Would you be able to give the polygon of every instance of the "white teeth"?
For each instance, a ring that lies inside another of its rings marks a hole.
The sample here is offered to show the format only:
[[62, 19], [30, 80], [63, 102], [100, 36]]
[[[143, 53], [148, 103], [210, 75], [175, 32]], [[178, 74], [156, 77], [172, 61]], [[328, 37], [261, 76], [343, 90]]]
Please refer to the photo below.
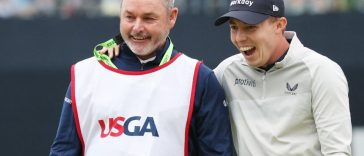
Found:
[[146, 39], [146, 37], [132, 37], [137, 40], [142, 40]]
[[240, 47], [240, 49], [239, 50], [243, 52], [253, 49], [255, 47]]

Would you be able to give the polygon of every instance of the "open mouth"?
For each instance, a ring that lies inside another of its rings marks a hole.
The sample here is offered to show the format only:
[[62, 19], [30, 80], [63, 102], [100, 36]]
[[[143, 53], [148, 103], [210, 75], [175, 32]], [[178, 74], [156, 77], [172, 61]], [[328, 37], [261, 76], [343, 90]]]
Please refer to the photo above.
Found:
[[137, 36], [131, 36], [132, 39], [136, 41], [143, 41], [148, 39], [151, 37]]
[[254, 47], [242, 47], [239, 49], [241, 53], [242, 53], [246, 56], [249, 56], [253, 54], [256, 48]]

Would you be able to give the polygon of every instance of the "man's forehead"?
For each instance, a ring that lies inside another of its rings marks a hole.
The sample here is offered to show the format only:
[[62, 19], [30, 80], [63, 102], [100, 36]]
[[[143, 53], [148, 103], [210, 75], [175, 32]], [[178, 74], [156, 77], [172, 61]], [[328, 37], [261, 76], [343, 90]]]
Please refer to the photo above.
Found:
[[123, 12], [127, 11], [132, 12], [138, 11], [139, 12], [151, 12], [149, 13], [165, 10], [163, 9], [167, 9], [162, 1], [164, 0], [123, 0], [121, 8], [122, 13]]
[[160, 5], [163, 6], [164, 6], [164, 0], [123, 0], [122, 2], [122, 6], [125, 6], [134, 5], [146, 7], [155, 5], [156, 6]]

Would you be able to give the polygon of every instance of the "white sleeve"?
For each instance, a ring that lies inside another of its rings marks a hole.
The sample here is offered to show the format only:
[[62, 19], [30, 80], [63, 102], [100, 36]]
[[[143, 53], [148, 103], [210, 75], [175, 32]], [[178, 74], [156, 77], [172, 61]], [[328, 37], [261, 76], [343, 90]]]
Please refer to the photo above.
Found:
[[348, 86], [346, 78], [341, 68], [336, 63], [325, 57], [324, 59], [319, 58], [308, 64], [312, 78], [312, 108], [315, 122], [321, 147], [321, 152], [326, 156], [349, 156], [351, 155], [352, 129], [349, 105], [348, 90]]
[[221, 85], [222, 85], [222, 81], [223, 71], [224, 70], [221, 64], [221, 63], [214, 69], [213, 70], [214, 74], [215, 72], [216, 77], [220, 84]]
[[240, 59], [241, 56], [242, 58], [241, 54], [236, 54], [234, 55], [229, 57], [224, 60], [214, 69], [213, 70], [221, 86], [223, 85], [222, 82], [222, 80], [224, 73], [225, 70], [231, 63]]

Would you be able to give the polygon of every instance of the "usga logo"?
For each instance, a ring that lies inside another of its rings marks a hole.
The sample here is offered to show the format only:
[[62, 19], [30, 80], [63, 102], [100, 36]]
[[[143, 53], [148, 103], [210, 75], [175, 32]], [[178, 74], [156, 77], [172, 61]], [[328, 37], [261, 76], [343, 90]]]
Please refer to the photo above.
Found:
[[146, 119], [145, 120], [141, 120], [141, 116], [135, 116], [125, 119], [125, 118], [120, 116], [120, 117], [113, 118], [109, 118], [108, 127], [106, 129], [106, 125], [104, 120], [98, 120], [99, 124], [101, 128], [101, 138], [105, 138], [109, 136], [114, 137], [118, 137], [124, 134], [128, 136], [144, 136], [145, 133], [151, 133], [151, 135], [155, 137], [159, 137], [156, 125], [155, 126], [154, 118], [152, 117], [146, 117]]

